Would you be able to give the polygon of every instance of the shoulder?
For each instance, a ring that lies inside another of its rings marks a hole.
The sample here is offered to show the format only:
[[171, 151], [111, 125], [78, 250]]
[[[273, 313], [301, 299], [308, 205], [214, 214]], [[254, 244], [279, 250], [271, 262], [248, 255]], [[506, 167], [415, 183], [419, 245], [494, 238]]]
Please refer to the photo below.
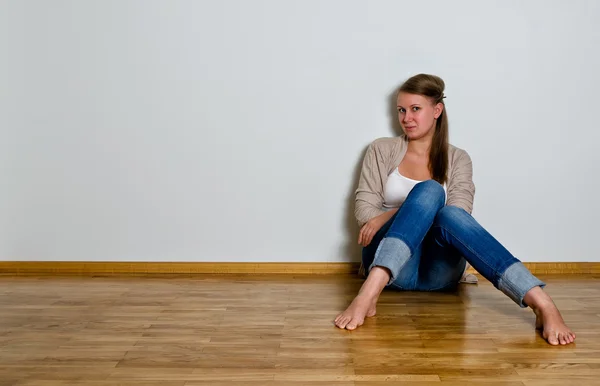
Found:
[[473, 164], [469, 153], [465, 150], [450, 144], [449, 155], [448, 176], [451, 181], [455, 179], [461, 179], [467, 176], [471, 178], [473, 171]]
[[378, 138], [371, 142], [368, 148], [381, 154], [390, 154], [394, 153], [398, 151], [405, 146], [406, 142], [404, 137], [399, 136], [397, 137], [384, 137]]
[[449, 144], [449, 149], [448, 153], [451, 163], [465, 163], [465, 162], [469, 163], [471, 162], [471, 158], [468, 152], [465, 150], [456, 146]]

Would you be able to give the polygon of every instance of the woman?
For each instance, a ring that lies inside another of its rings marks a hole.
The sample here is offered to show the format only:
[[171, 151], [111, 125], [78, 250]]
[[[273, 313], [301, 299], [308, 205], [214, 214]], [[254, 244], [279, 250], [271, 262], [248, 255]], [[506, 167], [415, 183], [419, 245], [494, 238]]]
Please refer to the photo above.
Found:
[[468, 152], [448, 144], [448, 120], [444, 102], [444, 81], [437, 76], [421, 74], [408, 79], [400, 88], [397, 98], [398, 117], [405, 135], [395, 138], [382, 138], [374, 141], [369, 147], [364, 160], [356, 196], [355, 215], [361, 228], [358, 241], [363, 247], [362, 264], [368, 276], [356, 297], [347, 309], [334, 320], [337, 327], [352, 330], [363, 324], [365, 317], [375, 316], [378, 297], [385, 286], [400, 290], [437, 291], [455, 289], [465, 270], [467, 262], [521, 307], [531, 307], [536, 316], [536, 327], [543, 330], [542, 336], [552, 345], [573, 343], [575, 335], [565, 324], [560, 313], [549, 296], [541, 289], [546, 285], [535, 277], [471, 216], [475, 189], [472, 179], [472, 165]]

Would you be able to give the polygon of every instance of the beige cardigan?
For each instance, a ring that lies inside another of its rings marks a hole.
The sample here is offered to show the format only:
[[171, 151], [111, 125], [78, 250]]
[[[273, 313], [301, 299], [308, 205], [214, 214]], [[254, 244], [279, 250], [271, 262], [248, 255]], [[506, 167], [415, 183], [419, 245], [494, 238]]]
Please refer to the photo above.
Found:
[[[355, 216], [360, 227], [373, 218], [383, 213], [384, 189], [389, 174], [398, 167], [406, 153], [408, 141], [402, 136], [389, 138], [380, 138], [372, 142], [369, 146], [364, 159], [355, 199]], [[466, 151], [450, 145], [449, 150], [449, 156], [447, 190], [447, 198], [446, 205], [452, 205], [462, 208], [470, 214], [472, 213], [475, 190], [475, 186], [472, 180], [472, 160]]]

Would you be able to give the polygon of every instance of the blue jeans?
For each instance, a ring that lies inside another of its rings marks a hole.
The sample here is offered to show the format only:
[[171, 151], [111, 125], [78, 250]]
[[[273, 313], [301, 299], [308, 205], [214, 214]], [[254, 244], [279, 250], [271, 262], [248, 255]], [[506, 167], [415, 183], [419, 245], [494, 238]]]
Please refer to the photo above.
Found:
[[415, 185], [398, 211], [377, 233], [369, 245], [363, 249], [362, 257], [367, 273], [375, 266], [386, 267], [391, 273], [391, 279], [387, 286], [401, 290], [430, 291], [452, 290], [456, 288], [465, 268], [467, 261], [483, 276], [520, 306], [527, 307], [523, 302], [524, 295], [535, 286], [545, 287], [545, 284], [531, 274], [526, 267], [481, 226], [471, 215], [461, 208], [453, 206], [445, 206], [445, 192], [440, 184], [433, 180], [428, 180]]

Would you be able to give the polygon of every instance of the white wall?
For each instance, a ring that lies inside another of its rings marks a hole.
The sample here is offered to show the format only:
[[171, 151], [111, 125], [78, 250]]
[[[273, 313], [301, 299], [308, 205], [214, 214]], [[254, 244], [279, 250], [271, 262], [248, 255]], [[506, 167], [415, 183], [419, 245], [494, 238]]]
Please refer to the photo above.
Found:
[[473, 158], [477, 190], [474, 216], [523, 261], [600, 261], [596, 232], [600, 206], [598, 202], [598, 105], [600, 101], [600, 1], [400, 1], [318, 0], [306, 1], [257, 0], [197, 1], [41, 1], [5, 0], [0, 5], [0, 260], [246, 261], [358, 261], [357, 230], [352, 213], [353, 195], [362, 155], [371, 139], [394, 135], [392, 91], [406, 78], [420, 72], [436, 73], [446, 80], [452, 143], [467, 150]]

